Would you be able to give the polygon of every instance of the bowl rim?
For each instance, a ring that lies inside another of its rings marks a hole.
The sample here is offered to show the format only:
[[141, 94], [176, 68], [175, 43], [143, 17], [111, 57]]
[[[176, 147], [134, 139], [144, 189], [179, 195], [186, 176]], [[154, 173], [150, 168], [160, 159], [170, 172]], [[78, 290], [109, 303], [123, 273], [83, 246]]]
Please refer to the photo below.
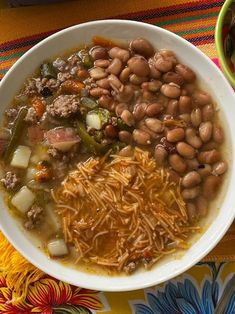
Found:
[[[186, 271], [194, 265], [210, 252], [216, 245], [224, 235], [234, 220], [235, 215], [235, 211], [234, 211], [214, 236], [212, 241], [208, 243], [200, 250], [200, 254], [194, 255], [192, 259], [177, 268], [172, 269], [172, 272], [164, 276], [164, 280], [156, 280], [153, 275], [150, 280], [146, 282], [144, 280], [137, 286], [133, 286], [133, 283], [128, 282], [128, 277], [118, 277], [118, 279], [123, 278], [127, 278], [127, 281], [121, 285], [119, 284], [117, 288], [114, 284], [110, 287], [109, 285], [97, 284], [95, 281], [91, 283], [82, 282], [82, 287], [95, 290], [108, 291], [125, 291], [136, 290], [142, 288], [146, 288], [153, 285], [162, 283], [179, 275]], [[215, 64], [211, 61], [212, 60], [196, 47], [181, 37], [165, 29], [152, 25], [141, 22], [126, 20], [115, 19], [117, 20], [108, 19], [106, 20], [102, 20], [83, 23], [72, 26], [62, 30], [46, 38], [34, 46], [21, 57], [12, 67], [4, 77], [0, 84], [0, 88], [7, 78], [22, 61], [27, 58], [28, 55], [35, 51], [38, 47], [42, 46], [53, 38], [69, 32], [74, 29], [93, 25], [110, 23], [119, 25], [123, 23], [127, 25], [131, 25], [135, 26], [141, 25], [146, 28], [152, 30], [157, 28], [164, 34], [176, 39], [197, 52], [202, 58], [206, 59], [215, 70], [223, 81], [225, 86], [233, 92], [232, 88]], [[48, 268], [31, 254], [27, 253], [18, 242], [15, 241], [12, 233], [8, 230], [1, 228], [2, 224], [0, 219], [0, 226], [3, 233], [17, 250], [29, 261], [44, 272], [54, 277], [74, 285], [80, 285], [80, 283], [71, 278], [67, 280], [66, 274], [63, 273], [64, 266], [60, 265], [61, 273], [57, 274], [55, 269], [54, 271], [51, 266], [48, 272]], [[105, 276], [105, 278], [111, 279], [113, 277]], [[69, 271], [73, 269], [70, 267]], [[103, 278], [101, 277], [97, 275], [97, 277]]]
[[216, 48], [220, 64], [224, 73], [232, 85], [235, 87], [235, 75], [231, 70], [226, 60], [226, 58], [224, 52], [223, 41], [222, 36], [222, 32], [224, 20], [226, 14], [233, 1], [234, 0], [226, 0], [221, 9], [218, 16], [215, 29], [215, 40]]

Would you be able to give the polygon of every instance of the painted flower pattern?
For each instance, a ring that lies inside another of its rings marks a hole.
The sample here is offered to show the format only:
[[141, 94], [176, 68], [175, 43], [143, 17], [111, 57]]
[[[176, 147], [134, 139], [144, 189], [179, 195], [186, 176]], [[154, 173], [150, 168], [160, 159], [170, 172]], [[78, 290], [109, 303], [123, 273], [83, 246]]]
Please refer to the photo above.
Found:
[[0, 278], [0, 313], [9, 314], [26, 314], [30, 313], [53, 314], [90, 314], [97, 310], [101, 310], [103, 306], [100, 300], [98, 292], [79, 288], [65, 283], [49, 277], [46, 277], [36, 282], [30, 286], [26, 299], [20, 302], [16, 302], [12, 305], [12, 292], [6, 285], [6, 281], [2, 275]]
[[[217, 305], [219, 304], [220, 298], [223, 298], [228, 285], [232, 282], [228, 282], [223, 286], [217, 278], [223, 264], [221, 264], [217, 268], [215, 263], [207, 263], [211, 270], [211, 280], [205, 279], [200, 288], [192, 277], [187, 275], [183, 275], [183, 280], [179, 279], [175, 282], [170, 281], [164, 284], [164, 289], [156, 288], [156, 290], [146, 289], [146, 300], [142, 302], [132, 302], [132, 309], [134, 314], [213, 314]], [[235, 287], [227, 300], [226, 299], [226, 304], [223, 314], [235, 314]]]

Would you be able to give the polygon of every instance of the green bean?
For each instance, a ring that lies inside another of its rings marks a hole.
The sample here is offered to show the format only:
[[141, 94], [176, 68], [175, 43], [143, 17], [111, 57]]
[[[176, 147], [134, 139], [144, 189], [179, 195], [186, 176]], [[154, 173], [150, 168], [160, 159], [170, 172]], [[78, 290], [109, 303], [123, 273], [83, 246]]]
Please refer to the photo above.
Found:
[[55, 70], [52, 64], [53, 63], [43, 63], [40, 67], [41, 72], [41, 76], [45, 78], [57, 78], [57, 75]]
[[89, 151], [90, 152], [98, 155], [103, 153], [106, 151], [107, 147], [97, 142], [96, 142], [94, 138], [88, 134], [84, 125], [81, 121], [78, 121], [77, 124], [77, 130], [80, 137], [83, 143]]
[[14, 150], [16, 148], [17, 144], [18, 141], [22, 133], [22, 131], [24, 128], [24, 119], [28, 111], [29, 110], [25, 107], [22, 107], [18, 113], [18, 114], [14, 122], [14, 124], [11, 130], [11, 137], [8, 145], [4, 154], [4, 159], [5, 163], [9, 163], [10, 160]]

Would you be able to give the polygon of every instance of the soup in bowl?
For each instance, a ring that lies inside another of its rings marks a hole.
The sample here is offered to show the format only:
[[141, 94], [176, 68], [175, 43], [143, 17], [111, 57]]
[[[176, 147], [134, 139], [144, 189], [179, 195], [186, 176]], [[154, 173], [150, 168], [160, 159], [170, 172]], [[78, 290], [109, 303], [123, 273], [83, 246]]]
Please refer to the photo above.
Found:
[[100, 290], [128, 290], [147, 286], [164, 281], [184, 271], [208, 253], [219, 240], [232, 222], [234, 215], [231, 205], [233, 198], [230, 188], [233, 178], [232, 152], [233, 140], [230, 135], [232, 131], [232, 108], [227, 108], [234, 98], [233, 92], [222, 75], [209, 59], [194, 47], [182, 39], [164, 30], [140, 23], [124, 21], [100, 21], [75, 26], [51, 36], [25, 54], [8, 73], [1, 84], [1, 103], [4, 103], [1, 134], [2, 198], [1, 225], [4, 233], [21, 253], [35, 265], [53, 276], [71, 283]]

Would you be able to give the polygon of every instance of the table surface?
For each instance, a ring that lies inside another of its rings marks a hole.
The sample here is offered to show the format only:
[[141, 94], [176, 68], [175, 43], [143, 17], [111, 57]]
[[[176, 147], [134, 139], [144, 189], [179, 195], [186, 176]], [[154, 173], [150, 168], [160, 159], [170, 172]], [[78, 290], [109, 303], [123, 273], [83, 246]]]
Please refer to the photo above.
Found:
[[[108, 293], [96, 292], [74, 287], [51, 278], [37, 270], [20, 256], [0, 233], [0, 313], [24, 314], [33, 312], [40, 313], [87, 313], [103, 311], [105, 313], [136, 313], [140, 314], [167, 313], [214, 313], [215, 306], [228, 294], [227, 290], [235, 270], [235, 248], [234, 244], [235, 234], [235, 223], [221, 242], [207, 257], [204, 262], [199, 264], [175, 279], [158, 286], [143, 290], [121, 293]], [[74, 24], [91, 20], [107, 18], [119, 18], [136, 20], [160, 26], [174, 32], [188, 40], [199, 48], [217, 63], [214, 39], [214, 31], [217, 15], [224, 1], [216, 0], [164, 0], [160, 1], [124, 0], [115, 1], [105, 0], [81, 0], [46, 6], [25, 7], [13, 9], [7, 8], [6, 1], [0, 2], [0, 77], [1, 79], [13, 63], [32, 46], [55, 31]], [[225, 313], [230, 314], [235, 312], [235, 292], [228, 297]], [[23, 288], [22, 299], [17, 301], [17, 296], [14, 291], [20, 281], [26, 283]]]

